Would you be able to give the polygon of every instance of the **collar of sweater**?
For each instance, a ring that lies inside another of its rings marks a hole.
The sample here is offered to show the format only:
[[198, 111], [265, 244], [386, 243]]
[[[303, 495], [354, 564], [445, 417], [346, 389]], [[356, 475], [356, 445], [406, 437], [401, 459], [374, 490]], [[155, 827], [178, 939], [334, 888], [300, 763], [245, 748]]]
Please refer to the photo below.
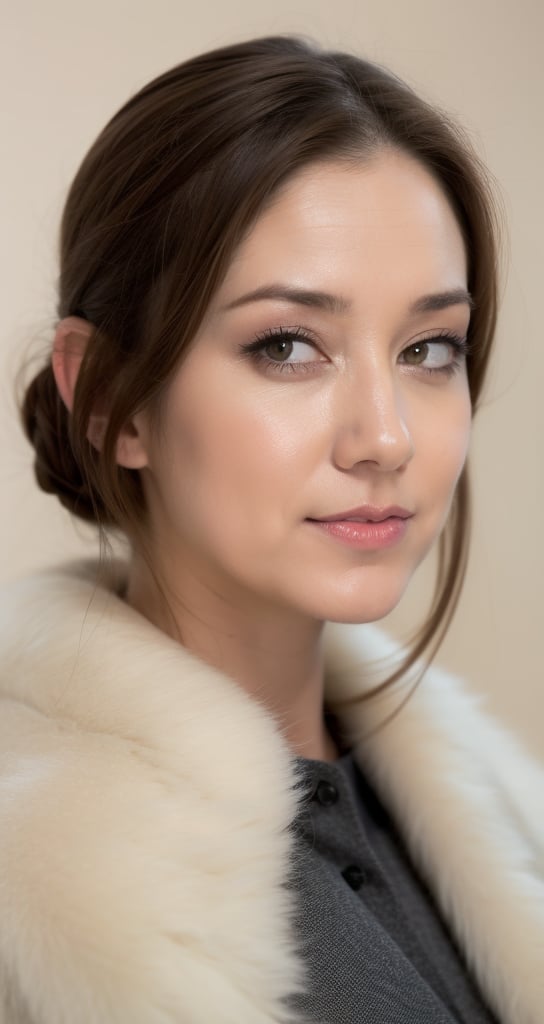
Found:
[[[292, 898], [285, 887], [298, 799], [295, 761], [273, 716], [226, 675], [209, 666], [153, 626], [118, 597], [126, 571], [119, 561], [99, 576], [95, 562], [77, 562], [6, 585], [0, 595], [0, 916], [0, 989], [6, 1006], [16, 1005], [44, 1023], [190, 1024], [277, 1024], [297, 1019], [285, 1009], [285, 997], [304, 986], [304, 969], [291, 935]], [[492, 722], [458, 680], [438, 669], [428, 670], [400, 712], [379, 728], [403, 701], [412, 679], [368, 700], [380, 670], [398, 662], [400, 651], [377, 627], [330, 624], [325, 627], [326, 701], [351, 743], [357, 760], [379, 791], [492, 1008], [504, 1024], [538, 1024], [544, 1004], [544, 886], [541, 873], [544, 848], [544, 773], [500, 726]]]

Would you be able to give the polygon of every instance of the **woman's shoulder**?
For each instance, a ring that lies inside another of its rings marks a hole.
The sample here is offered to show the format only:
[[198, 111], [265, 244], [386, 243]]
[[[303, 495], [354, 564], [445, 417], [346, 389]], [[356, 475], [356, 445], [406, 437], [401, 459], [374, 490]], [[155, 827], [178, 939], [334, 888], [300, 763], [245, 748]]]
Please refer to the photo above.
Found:
[[267, 997], [247, 1005], [234, 980], [241, 964], [262, 957], [262, 978], [285, 977], [285, 992], [297, 978], [286, 921], [277, 911], [283, 906], [282, 882], [288, 842], [286, 826], [295, 812], [295, 796], [289, 789], [288, 757], [265, 715], [228, 680], [202, 664], [123, 604], [111, 589], [97, 584], [91, 565], [50, 570], [3, 587], [0, 597], [0, 1012], [20, 998], [40, 1020], [131, 1021], [144, 1024], [174, 1019], [182, 1006], [189, 1020], [254, 1019], [269, 1024], [277, 1018], [265, 1011]]
[[437, 885], [444, 886], [444, 865], [451, 867], [451, 892], [455, 891], [458, 876], [454, 858], [446, 856], [458, 843], [460, 857], [470, 854], [481, 861], [482, 870], [475, 873], [475, 877], [485, 878], [484, 862], [493, 865], [502, 859], [510, 877], [526, 880], [525, 900], [534, 900], [531, 878], [538, 879], [538, 903], [542, 900], [541, 886], [544, 875], [544, 766], [525, 749], [520, 739], [495, 718], [486, 707], [486, 698], [473, 685], [441, 667], [416, 664], [394, 684], [380, 691], [377, 687], [385, 673], [401, 663], [406, 652], [377, 627], [348, 627], [328, 624], [327, 700], [342, 732], [399, 825], [418, 863], [433, 870]]

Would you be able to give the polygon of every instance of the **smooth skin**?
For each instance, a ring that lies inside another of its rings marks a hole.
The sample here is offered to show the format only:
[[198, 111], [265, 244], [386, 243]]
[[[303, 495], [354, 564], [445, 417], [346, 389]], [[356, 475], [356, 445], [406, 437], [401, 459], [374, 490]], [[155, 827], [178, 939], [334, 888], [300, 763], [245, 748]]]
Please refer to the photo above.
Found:
[[[154, 565], [164, 582], [183, 643], [205, 661], [221, 669], [275, 714], [294, 753], [332, 761], [339, 753], [324, 724], [322, 634], [325, 621], [360, 623], [380, 620], [397, 605], [414, 571], [442, 530], [468, 449], [472, 413], [464, 358], [442, 334], [448, 332], [465, 339], [470, 317], [465, 246], [450, 204], [431, 174], [410, 156], [386, 148], [369, 160], [320, 162], [300, 170], [274, 198], [241, 245], [191, 347], [168, 387], [159, 430], [154, 432], [143, 410], [122, 431], [117, 448], [118, 463], [141, 471], [153, 525], [150, 539]], [[389, 548], [359, 551], [325, 535], [309, 521], [364, 504], [402, 506], [412, 513], [404, 538]], [[72, 316], [59, 324], [54, 342], [54, 370], [61, 395], [71, 409], [77, 372], [91, 328]], [[144, 561], [133, 553], [125, 600], [166, 632], [175, 635]], [[415, 311], [422, 298], [452, 293], [439, 310]], [[97, 414], [89, 426], [89, 438], [99, 446], [104, 419]], [[258, 337], [267, 342], [258, 359], [240, 351]], [[308, 294], [295, 298], [269, 294], [294, 289]], [[265, 287], [269, 295], [247, 298]]]

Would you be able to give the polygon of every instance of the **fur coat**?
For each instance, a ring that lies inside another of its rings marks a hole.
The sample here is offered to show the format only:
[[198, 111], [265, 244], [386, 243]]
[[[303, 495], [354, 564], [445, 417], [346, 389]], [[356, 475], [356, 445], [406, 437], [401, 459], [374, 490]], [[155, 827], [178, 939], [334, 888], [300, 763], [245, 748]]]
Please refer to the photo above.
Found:
[[[96, 586], [97, 565], [82, 561], [3, 586], [0, 603], [0, 1024], [277, 1024], [300, 1019], [288, 1014], [284, 998], [304, 984], [304, 969], [291, 932], [293, 893], [285, 886], [300, 792], [293, 757], [272, 714], [227, 676], [206, 664], [154, 627], [118, 597], [124, 572], [121, 562]], [[326, 624], [326, 702], [351, 739], [357, 759], [395, 819], [416, 864], [438, 902], [487, 999], [502, 1024], [541, 1024], [544, 1019], [544, 773], [485, 712], [457, 679], [431, 668], [400, 712], [382, 729], [375, 729], [400, 703], [406, 688], [369, 701], [362, 697], [376, 682], [375, 659], [398, 657], [399, 652], [375, 626]]]

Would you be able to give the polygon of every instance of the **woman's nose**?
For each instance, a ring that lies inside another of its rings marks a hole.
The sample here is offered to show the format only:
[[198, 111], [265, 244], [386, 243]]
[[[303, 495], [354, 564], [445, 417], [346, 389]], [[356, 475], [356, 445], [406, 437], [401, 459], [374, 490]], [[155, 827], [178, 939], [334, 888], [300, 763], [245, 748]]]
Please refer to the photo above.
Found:
[[336, 464], [343, 469], [348, 469], [358, 462], [369, 462], [382, 471], [394, 471], [409, 462], [414, 453], [413, 438], [409, 427], [406, 404], [399, 382], [392, 373], [379, 373], [375, 371], [371, 376], [367, 374], [364, 383], [353, 377], [348, 388], [339, 396], [334, 453]]

